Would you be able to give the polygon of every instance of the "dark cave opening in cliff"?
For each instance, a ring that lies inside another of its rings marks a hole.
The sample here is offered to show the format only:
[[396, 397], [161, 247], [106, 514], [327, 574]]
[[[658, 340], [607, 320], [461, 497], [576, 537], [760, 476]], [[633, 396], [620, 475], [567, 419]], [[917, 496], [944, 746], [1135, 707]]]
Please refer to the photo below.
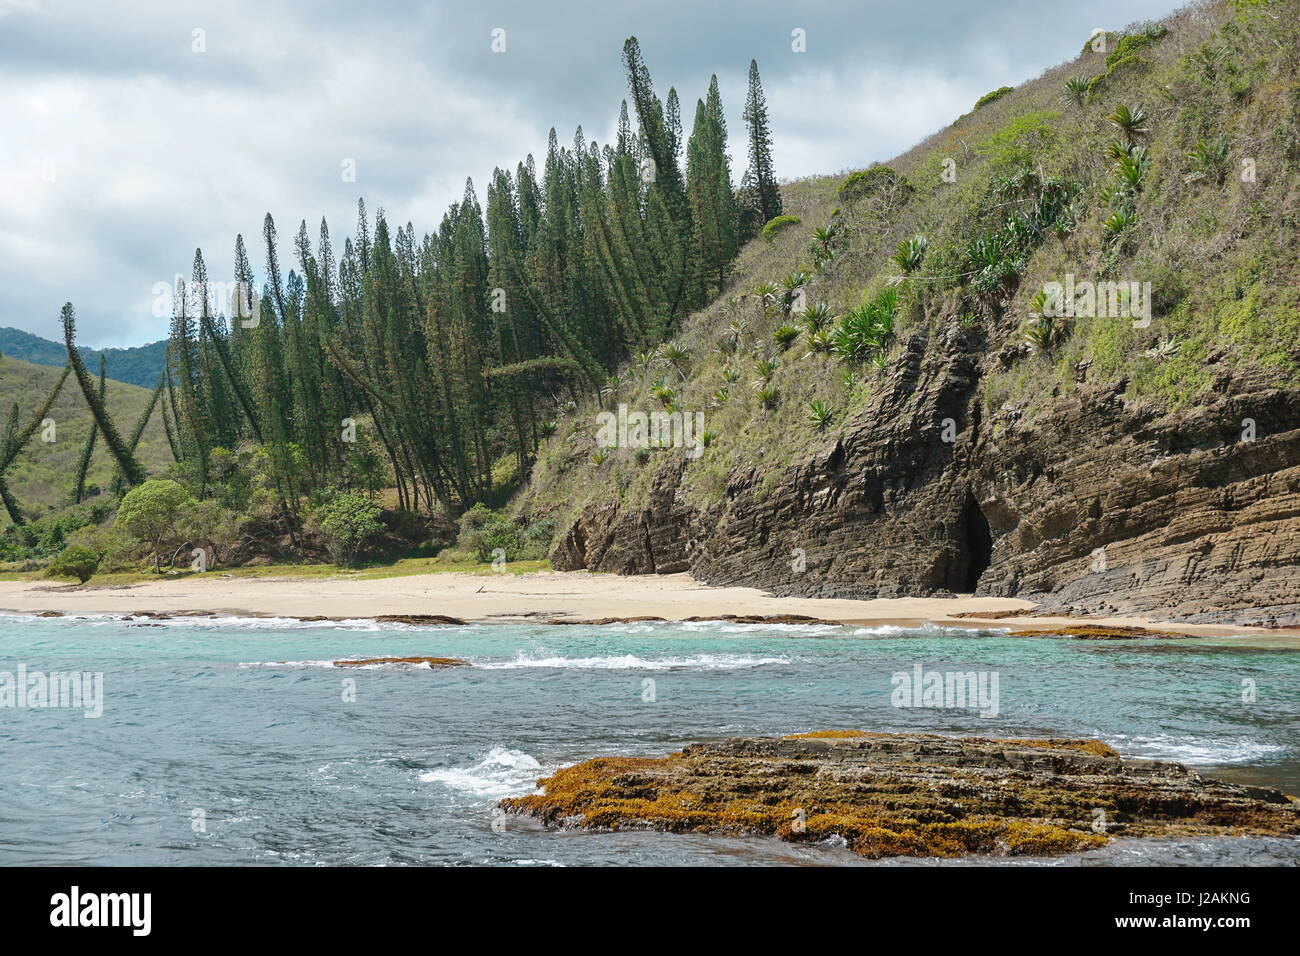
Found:
[[963, 591], [967, 593], [975, 593], [980, 578], [988, 568], [991, 562], [993, 544], [989, 524], [973, 495], [968, 494], [963, 519], [967, 565]]

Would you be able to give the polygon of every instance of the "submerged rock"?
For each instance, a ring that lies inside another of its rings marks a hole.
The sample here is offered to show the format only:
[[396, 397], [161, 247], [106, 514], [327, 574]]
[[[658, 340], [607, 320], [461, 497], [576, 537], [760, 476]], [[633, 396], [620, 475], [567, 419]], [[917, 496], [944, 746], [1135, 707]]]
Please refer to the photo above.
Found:
[[466, 621], [451, 616], [436, 614], [396, 614], [392, 615], [376, 615], [373, 620], [384, 623], [399, 623], [419, 626], [442, 625], [465, 625]]
[[436, 669], [465, 666], [471, 666], [468, 662], [460, 659], [439, 657], [416, 656], [412, 657], [382, 657], [363, 659], [336, 660], [332, 663], [338, 667], [358, 667], [381, 664], [427, 664], [428, 668]]
[[[717, 622], [752, 624], [801, 624], [838, 625], [838, 622], [797, 614], [750, 615], [724, 614], [708, 616], [692, 616], [679, 619], [683, 622]], [[549, 619], [546, 623], [552, 625], [603, 625], [646, 622], [669, 622], [664, 617], [650, 615], [611, 617], [592, 619]]]
[[543, 793], [500, 801], [503, 808], [556, 826], [769, 835], [800, 842], [841, 841], [863, 856], [1049, 855], [1097, 848], [1114, 836], [1137, 837], [1191, 835], [1300, 834], [1300, 805], [1278, 790], [1211, 781], [1180, 764], [1122, 758], [1096, 739], [1016, 740], [844, 731], [825, 731], [780, 738], [741, 738], [691, 746], [663, 758], [598, 758], [567, 767], [538, 782]]
[[1011, 637], [1067, 637], [1084, 640], [1180, 639], [1186, 639], [1196, 636], [1188, 634], [1164, 632], [1143, 627], [1130, 626], [1069, 625], [1016, 630], [1009, 632]]

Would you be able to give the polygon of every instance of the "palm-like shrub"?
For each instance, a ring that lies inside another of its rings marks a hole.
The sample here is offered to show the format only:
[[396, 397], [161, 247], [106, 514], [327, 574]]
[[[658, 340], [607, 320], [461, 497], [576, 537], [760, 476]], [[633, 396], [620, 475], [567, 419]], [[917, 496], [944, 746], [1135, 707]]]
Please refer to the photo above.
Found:
[[810, 333], [824, 329], [831, 319], [831, 311], [827, 302], [823, 300], [817, 300], [804, 311], [803, 319]]
[[713, 392], [711, 400], [711, 404], [716, 407], [721, 407], [726, 405], [730, 399], [730, 386], [725, 384]]
[[1148, 357], [1160, 362], [1175, 357], [1181, 350], [1183, 341], [1176, 336], [1170, 336], [1162, 339], [1151, 348], [1146, 350], [1144, 354]]
[[984, 233], [973, 240], [967, 250], [967, 258], [971, 274], [971, 284], [978, 292], [988, 295], [997, 293], [1016, 277], [1020, 270], [1020, 262], [1008, 233]]
[[673, 342], [668, 342], [660, 346], [658, 352], [659, 360], [679, 375], [682, 380], [686, 380], [686, 370], [691, 357], [691, 350], [686, 346]]
[[1068, 79], [1065, 83], [1061, 97], [1064, 102], [1082, 107], [1087, 98], [1090, 79], [1085, 76], [1079, 75]]
[[807, 284], [809, 277], [805, 272], [798, 270], [784, 278], [782, 284], [782, 292], [779, 300], [783, 312], [788, 318], [802, 291]]
[[753, 295], [765, 309], [766, 308], [776, 302], [779, 291], [778, 287], [774, 284], [769, 282], [765, 282], [758, 285], [755, 289]]
[[1208, 179], [1218, 184], [1222, 183], [1227, 171], [1229, 151], [1229, 143], [1226, 135], [1220, 134], [1216, 139], [1208, 142], [1204, 140], [1198, 142], [1188, 156], [1194, 171], [1187, 179], [1202, 178]]
[[809, 351], [805, 354], [805, 358], [815, 354], [823, 354], [831, 352], [834, 344], [833, 334], [829, 329], [821, 328], [810, 332], [807, 339]]
[[1022, 328], [1022, 339], [1033, 354], [1049, 355], [1068, 337], [1070, 330], [1069, 320], [1058, 316], [1043, 315]]
[[887, 349], [894, 336], [894, 322], [898, 305], [897, 290], [888, 289], [873, 301], [853, 310], [842, 317], [831, 336], [832, 351], [843, 360], [851, 362], [864, 362], [873, 354]]
[[1149, 118], [1141, 106], [1130, 107], [1126, 104], [1119, 104], [1108, 119], [1123, 135], [1127, 143], [1134, 144], [1138, 138], [1146, 136], [1149, 130], [1146, 124]]
[[676, 393], [673, 388], [665, 385], [660, 385], [653, 388], [652, 393], [661, 404], [666, 407], [670, 406], [676, 399]]
[[734, 366], [728, 366], [722, 370], [723, 381], [728, 384], [732, 384], [740, 380], [741, 374], [740, 370]]
[[796, 326], [788, 324], [783, 324], [775, 329], [772, 334], [773, 339], [777, 346], [782, 349], [786, 349], [801, 335], [801, 330]]
[[822, 431], [831, 424], [835, 416], [835, 411], [822, 400], [814, 400], [809, 403], [809, 420], [817, 430]]
[[813, 255], [814, 260], [818, 267], [824, 262], [834, 257], [834, 244], [838, 238], [838, 228], [833, 224], [823, 227], [819, 227], [814, 230], [813, 237], [809, 247]]
[[1103, 222], [1103, 230], [1105, 238], [1113, 240], [1118, 238], [1125, 232], [1134, 225], [1137, 219], [1137, 214], [1131, 208], [1121, 208], [1116, 210]]
[[1136, 193], [1140, 189], [1147, 170], [1148, 162], [1146, 151], [1143, 147], [1136, 146], [1127, 152], [1117, 157], [1114, 164], [1115, 173], [1124, 188], [1131, 192]]
[[1028, 304], [1030, 315], [1034, 317], [1057, 315], [1061, 310], [1060, 298], [1057, 293], [1041, 290], [1031, 297]]
[[755, 371], [759, 376], [762, 382], [767, 382], [772, 377], [779, 366], [779, 361], [774, 358], [764, 358], [755, 363]]
[[758, 391], [758, 398], [762, 407], [766, 410], [770, 410], [776, 407], [779, 401], [779, 389], [774, 385], [768, 384], [761, 387]]
[[916, 235], [911, 238], [900, 241], [892, 260], [907, 274], [914, 272], [921, 264], [928, 246], [928, 239], [923, 235]]

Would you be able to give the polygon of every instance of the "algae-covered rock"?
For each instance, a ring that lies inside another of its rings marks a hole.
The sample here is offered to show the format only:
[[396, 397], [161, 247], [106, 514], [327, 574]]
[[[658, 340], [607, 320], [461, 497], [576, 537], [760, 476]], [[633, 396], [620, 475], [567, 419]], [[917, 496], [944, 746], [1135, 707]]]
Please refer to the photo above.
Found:
[[771, 738], [743, 738], [693, 745], [664, 758], [598, 758], [564, 768], [538, 783], [543, 793], [503, 800], [501, 807], [557, 826], [774, 835], [788, 841], [817, 842], [836, 837], [862, 856], [1050, 855], [1096, 848], [1117, 836], [1300, 834], [1300, 812], [1294, 799], [1274, 789], [1241, 786], [1207, 779], [1180, 764], [1123, 759], [1101, 741], [1083, 739], [1013, 740], [838, 730]]
[[381, 657], [362, 659], [353, 659], [337, 660], [333, 662], [334, 666], [341, 667], [359, 667], [383, 664], [406, 664], [413, 665], [424, 664], [433, 669], [466, 666], [471, 666], [467, 661], [453, 658], [420, 656], [411, 657]]
[[1071, 625], [1065, 626], [1020, 629], [1010, 632], [1011, 637], [1066, 637], [1083, 640], [1181, 639], [1186, 639], [1194, 635], [1164, 632], [1143, 627], [1111, 625]]

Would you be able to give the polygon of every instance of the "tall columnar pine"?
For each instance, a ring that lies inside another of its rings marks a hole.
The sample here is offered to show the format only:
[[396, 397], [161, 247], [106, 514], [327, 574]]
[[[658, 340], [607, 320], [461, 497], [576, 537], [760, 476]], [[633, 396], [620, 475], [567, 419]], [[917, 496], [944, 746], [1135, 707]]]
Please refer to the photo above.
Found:
[[743, 116], [749, 132], [748, 204], [752, 213], [748, 224], [749, 234], [782, 213], [782, 201], [774, 170], [771, 152], [771, 138], [766, 103], [756, 61], [752, 60], [749, 69], [748, 92]]
[[[530, 155], [510, 173], [495, 170], [482, 208], [471, 182], [435, 232], [418, 238], [412, 225], [394, 226], [359, 200], [357, 226], [337, 256], [324, 221], [314, 250], [304, 221], [293, 239], [295, 270], [283, 271], [275, 223], [268, 213], [262, 225], [265, 277], [258, 287], [242, 237], [236, 239], [234, 276], [238, 293], [227, 310], [210, 295], [201, 253], [196, 253], [189, 295], [178, 295], [168, 367], [154, 394], [170, 444], [203, 495], [211, 450], [249, 443], [260, 448], [292, 535], [301, 506], [319, 492], [347, 485], [377, 450], [389, 469], [400, 509], [459, 511], [498, 494], [504, 460], [521, 476], [534, 458], [555, 397], [596, 395], [627, 355], [657, 346], [679, 318], [724, 283], [739, 245], [739, 215], [726, 148], [726, 126], [716, 78], [696, 108], [690, 138], [684, 143], [677, 91], [660, 102], [634, 37], [624, 47], [630, 100], [621, 105], [615, 143], [601, 148], [578, 129], [569, 147], [552, 130], [541, 169]], [[364, 433], [355, 464], [347, 434]], [[760, 180], [775, 187], [767, 151]], [[760, 142], [769, 142], [758, 91]], [[126, 456], [134, 443], [118, 442]]]

